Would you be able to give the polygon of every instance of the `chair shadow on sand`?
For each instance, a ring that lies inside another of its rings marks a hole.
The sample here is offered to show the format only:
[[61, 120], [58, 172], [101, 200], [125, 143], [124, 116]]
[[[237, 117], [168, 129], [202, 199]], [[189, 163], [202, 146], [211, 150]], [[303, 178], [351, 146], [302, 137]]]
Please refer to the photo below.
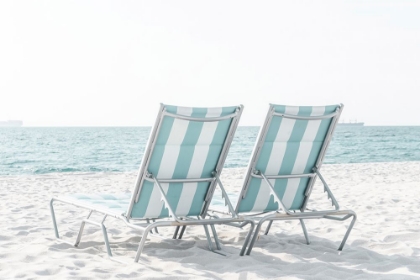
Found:
[[[281, 232], [276, 233], [274, 228], [269, 236], [261, 234], [257, 241], [258, 245], [251, 255], [242, 257], [238, 255], [240, 247], [247, 235], [246, 231], [235, 231], [234, 235], [230, 230], [218, 230], [223, 246], [224, 257], [208, 250], [204, 232], [190, 234], [186, 233], [185, 239], [175, 240], [170, 238], [171, 232], [167, 230], [167, 237], [160, 242], [151, 242], [144, 248], [144, 255], [139, 261], [147, 266], [153, 266], [154, 271], [165, 273], [164, 267], [152, 265], [157, 260], [167, 263], [177, 263], [186, 268], [192, 268], [199, 271], [202, 278], [225, 279], [219, 275], [227, 273], [233, 273], [238, 275], [238, 279], [245, 279], [249, 277], [268, 278], [293, 277], [304, 279], [379, 279], [418, 279], [418, 276], [409, 274], [420, 274], [420, 267], [414, 255], [419, 252], [420, 248], [414, 248], [413, 256], [404, 256], [399, 254], [385, 255], [363, 247], [360, 245], [366, 241], [356, 239], [347, 245], [344, 251], [337, 251], [338, 240], [334, 241], [315, 235], [311, 235], [311, 244], [307, 246], [304, 235]], [[140, 237], [124, 233], [122, 238], [120, 234], [110, 236], [110, 245], [114, 252], [126, 260], [128, 264], [132, 263], [131, 255], [135, 254]], [[80, 250], [92, 257], [104, 256], [98, 253], [104, 250], [104, 244], [88, 234], [82, 244], [76, 249], [68, 243], [58, 243], [50, 246], [50, 250], [57, 251], [65, 250]], [[134, 269], [140, 273], [145, 267], [137, 265]], [[149, 236], [156, 241], [157, 237]], [[404, 270], [399, 273], [400, 268]]]

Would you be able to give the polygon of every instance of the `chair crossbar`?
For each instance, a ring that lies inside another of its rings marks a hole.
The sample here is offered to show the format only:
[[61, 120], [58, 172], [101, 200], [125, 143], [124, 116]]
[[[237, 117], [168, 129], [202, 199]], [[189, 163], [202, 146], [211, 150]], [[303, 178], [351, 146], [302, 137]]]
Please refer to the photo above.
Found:
[[227, 115], [220, 117], [213, 117], [203, 118], [187, 116], [178, 114], [170, 113], [166, 111], [163, 112], [163, 115], [172, 117], [176, 119], [179, 119], [191, 121], [210, 122], [220, 121], [234, 118], [235, 117], [238, 115], [238, 109], [235, 113]]
[[[211, 178], [205, 178], [189, 179], [191, 178], [185, 179], [158, 179], [160, 183], [186, 183], [205, 182], [212, 182], [216, 179], [213, 177]], [[152, 182], [156, 181], [155, 180], [151, 174], [147, 176], [149, 177], [145, 177], [145, 180]]]
[[282, 113], [272, 112], [273, 116], [277, 116], [290, 119], [303, 120], [317, 120], [330, 119], [334, 117], [339, 113], [337, 112], [331, 114], [316, 116], [301, 116], [293, 115]]
[[[317, 175], [314, 173], [310, 173], [306, 174], [300, 174], [282, 175], [263, 175], [268, 179], [284, 179], [299, 178], [314, 177]], [[262, 179], [263, 177], [260, 171], [256, 171], [250, 175], [253, 177]]]

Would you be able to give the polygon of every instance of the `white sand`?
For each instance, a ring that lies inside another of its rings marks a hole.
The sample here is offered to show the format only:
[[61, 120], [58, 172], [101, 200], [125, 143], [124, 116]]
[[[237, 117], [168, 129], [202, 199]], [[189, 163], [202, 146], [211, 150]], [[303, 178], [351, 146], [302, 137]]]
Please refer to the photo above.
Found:
[[[74, 192], [106, 192], [113, 193], [131, 190], [135, 177], [135, 173], [113, 174], [57, 174], [34, 176], [0, 176], [0, 279], [22, 278], [26, 279], [43, 278], [58, 279], [73, 278], [77, 279], [120, 278], [175, 278], [248, 279], [265, 278], [294, 279], [420, 279], [420, 162], [389, 163], [334, 165], [324, 165], [323, 173], [342, 209], [353, 209], [358, 215], [358, 220], [342, 252], [336, 251], [349, 221], [311, 220], [306, 222], [312, 243], [306, 246], [298, 221], [275, 222], [269, 236], [260, 236], [250, 256], [239, 257], [238, 253], [247, 231], [225, 226], [217, 226], [226, 256], [217, 255], [207, 250], [203, 227], [189, 227], [183, 240], [161, 239], [152, 236], [147, 243], [140, 264], [131, 263], [140, 238], [120, 221], [110, 218], [106, 223], [114, 254], [130, 263], [123, 265], [108, 259], [100, 230], [87, 225], [79, 249], [55, 240], [48, 204], [50, 196]], [[57, 205], [57, 221], [63, 238], [74, 241], [79, 224], [75, 222], [87, 212], [71, 206], [61, 206]], [[223, 181], [234, 197], [239, 190], [244, 169], [226, 169], [223, 174]], [[317, 209], [330, 206], [319, 184], [313, 194], [312, 201]], [[169, 237], [173, 230], [160, 230]]]

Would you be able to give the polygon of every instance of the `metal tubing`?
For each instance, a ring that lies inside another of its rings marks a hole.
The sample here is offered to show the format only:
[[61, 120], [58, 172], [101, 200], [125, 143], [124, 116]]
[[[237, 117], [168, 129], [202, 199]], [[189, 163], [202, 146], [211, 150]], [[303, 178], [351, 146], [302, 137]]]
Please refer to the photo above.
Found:
[[262, 225], [267, 219], [266, 220], [265, 217], [261, 219], [257, 225], [252, 238], [248, 246], [248, 251], [247, 249], [246, 255], [250, 255], [250, 254], [255, 243], [257, 238], [258, 238], [260, 229], [261, 229]]
[[353, 216], [353, 218], [349, 226], [349, 227], [346, 232], [345, 236], [344, 236], [342, 241], [338, 249], [340, 251], [342, 251], [343, 248], [352, 229], [354, 225], [357, 218], [357, 216], [354, 212], [351, 216]]
[[310, 243], [310, 242], [307, 230], [305, 225], [303, 219], [299, 219], [304, 235], [308, 246]]
[[181, 223], [181, 222], [178, 217], [177, 217], [170, 204], [159, 182], [156, 178], [153, 178], [155, 183], [156, 183], [161, 194], [161, 196], [164, 201], [165, 207], [169, 209], [168, 210], [170, 214], [174, 220]]
[[325, 119], [332, 118], [336, 116], [338, 112], [337, 111], [331, 114], [318, 116], [303, 116], [291, 115], [283, 113], [279, 113], [275, 112], [272, 114], [275, 116], [277, 116], [290, 119], [303, 120], [320, 120]]
[[[211, 225], [217, 249], [220, 250], [221, 246], [214, 225], [219, 224], [231, 224], [241, 222], [240, 227], [244, 226], [250, 223], [250, 227], [241, 254], [242, 255], [249, 241], [255, 226], [255, 222], [251, 220], [245, 220], [242, 218], [231, 218], [209, 219], [198, 219], [172, 220], [160, 221], [148, 224], [146, 228], [131, 223], [126, 216], [111, 215], [124, 221], [124, 223], [130, 227], [140, 231], [143, 234], [138, 247], [135, 258], [136, 263], [140, 257], [149, 233], [157, 227], [164, 226], [176, 226], [179, 233], [179, 228], [182, 227], [178, 238], [181, 239], [187, 225], [203, 225], [207, 231], [207, 237], [211, 245], [211, 240], [207, 225]], [[113, 259], [106, 228], [104, 224], [108, 214], [103, 212], [104, 216], [101, 222], [97, 222], [90, 220], [91, 214], [96, 210], [91, 208], [88, 216], [82, 222], [76, 242], [78, 245], [79, 243], [86, 223], [98, 226], [102, 229], [104, 240], [108, 255], [112, 260], [120, 261], [114, 258]], [[59, 238], [53, 203], [56, 200], [73, 205], [79, 206], [77, 204], [61, 199], [52, 198], [50, 202], [51, 213], [54, 227], [57, 239]], [[61, 241], [70, 244], [64, 240]], [[83, 206], [79, 207], [85, 208]]]
[[138, 173], [136, 180], [135, 187], [126, 215], [131, 218], [132, 209], [133, 211], [134, 204], [138, 202], [145, 175], [147, 171], [147, 167], [150, 161], [150, 157], [155, 147], [156, 143], [155, 139], [158, 132], [160, 130], [163, 119], [163, 113], [165, 110], [165, 106], [161, 102], [160, 106], [158, 115], [157, 115], [155, 123], [149, 136], [145, 151], [143, 155], [143, 159], [140, 167]]
[[[158, 227], [155, 227], [154, 229], [154, 233], [157, 234], [159, 234]], [[153, 222], [155, 222], [155, 219], [152, 219]]]
[[[179, 179], [159, 179], [159, 182], [162, 183], [186, 183], [205, 182], [211, 182], [215, 180], [215, 178], [211, 177], [213, 178], [201, 178], [193, 179], [195, 178]], [[155, 179], [152, 177], [145, 177], [145, 180], [152, 182], [155, 182]]]
[[324, 186], [324, 190], [327, 191], [328, 194], [331, 199], [332, 202], [336, 209], [337, 210], [339, 210], [339, 205], [330, 189], [327, 184], [323, 177], [317, 168], [315, 171], [319, 177], [322, 182]]
[[164, 115], [172, 117], [176, 119], [186, 120], [191, 121], [210, 122], [220, 121], [230, 119], [237, 117], [238, 113], [238, 112], [233, 113], [225, 116], [220, 117], [202, 118], [188, 116], [171, 113], [165, 111], [164, 114]]
[[[111, 257], [112, 255], [110, 247], [105, 226], [103, 224], [107, 215], [105, 213], [105, 215], [101, 223], [93, 222], [95, 221], [88, 220], [90, 216], [94, 210], [90, 210], [90, 212], [86, 219], [83, 220], [75, 243], [73, 243], [73, 244], [63, 240], [65, 243], [70, 244], [76, 247], [79, 245], [84, 227], [86, 222], [101, 227], [104, 237], [104, 239], [107, 250], [108, 255]], [[50, 206], [53, 222], [55, 233], [57, 239], [60, 239], [58, 232], [58, 231], [54, 210], [53, 205], [53, 201], [58, 199], [52, 198], [50, 201]], [[73, 205], [75, 205], [74, 203], [68, 202], [64, 200], [58, 200], [59, 201]]]
[[178, 232], [180, 228], [180, 226], [177, 226], [173, 235], [172, 239], [177, 239]]
[[[74, 245], [74, 247], [77, 247], [80, 243], [82, 235], [86, 221], [85, 223], [85, 219], [84, 219], [81, 224], [76, 241]], [[89, 219], [93, 211], [91, 210], [86, 218], [86, 220]]]
[[212, 232], [213, 236], [216, 246], [217, 249], [220, 250], [221, 250], [221, 247], [219, 239], [216, 231], [215, 228], [214, 224], [212, 224], [210, 225]]
[[268, 234], [270, 229], [273, 222], [273, 220], [270, 220], [268, 225], [264, 233], [264, 235], [267, 235]]
[[[293, 175], [295, 174], [287, 175], [266, 175], [264, 176], [268, 179], [284, 179], [299, 178], [314, 177], [317, 175], [313, 173], [309, 173], [307, 174], [299, 174]], [[252, 173], [251, 176], [255, 178], [259, 178], [261, 179], [264, 177], [260, 175], [255, 173]]]
[[[258, 223], [252, 239], [248, 246], [247, 255], [251, 253], [252, 249], [257, 238], [262, 225], [265, 221], [270, 220], [270, 222], [273, 220], [284, 220], [299, 219], [301, 223], [305, 236], [307, 242], [310, 243], [309, 238], [307, 234], [306, 226], [304, 226], [303, 219], [317, 219], [324, 218], [334, 220], [342, 221], [347, 219], [353, 216], [353, 219], [349, 226], [349, 227], [340, 245], [338, 250], [342, 250], [351, 231], [355, 223], [357, 216], [353, 211], [349, 210], [342, 210], [340, 211], [317, 211], [310, 213], [297, 213], [298, 217], [292, 215], [282, 214], [278, 215], [274, 214], [263, 217], [261, 219]], [[341, 218], [334, 217], [330, 215], [346, 215]]]
[[53, 197], [50, 201], [50, 208], [53, 224], [56, 238], [59, 238], [58, 228], [57, 226], [54, 210], [53, 205], [54, 199]]
[[244, 243], [242, 247], [240, 252], [240, 256], [243, 256], [250, 240], [252, 233], [254, 230], [255, 226], [255, 222], [251, 220], [246, 220], [248, 221], [243, 222], [241, 228], [247, 224], [249, 223], [250, 224], [250, 228], [246, 237], [244, 241]]
[[315, 165], [318, 169], [320, 169], [328, 147], [331, 140], [334, 132], [337, 126], [338, 120], [343, 110], [344, 106], [341, 102], [335, 112], [336, 116], [332, 118], [327, 134], [322, 147]]
[[182, 239], [182, 237], [186, 229], [186, 226], [183, 226], [182, 228], [179, 236], [178, 239]]
[[96, 222], [86, 219], [84, 219], [84, 222], [87, 223], [98, 226], [102, 229], [102, 231], [104, 238], [105, 243], [107, 251], [109, 257], [112, 257], [112, 255], [109, 243], [106, 229], [103, 223], [106, 217], [107, 216], [105, 216], [101, 223]]
[[343, 221], [347, 219], [352, 216], [354, 215], [351, 214], [349, 214], [345, 216], [340, 218], [341, 217], [328, 216], [324, 216], [325, 219], [327, 219], [339, 221]]
[[210, 251], [214, 251], [212, 244], [211, 238], [208, 230], [207, 225], [203, 225], [206, 236], [208, 243], [209, 249]]
[[239, 212], [239, 207], [242, 200], [246, 195], [247, 193], [251, 178], [251, 175], [254, 168], [261, 152], [261, 149], [265, 140], [269, 127], [273, 117], [274, 107], [271, 103], [270, 107], [267, 113], [263, 126], [261, 127], [257, 137], [257, 141], [252, 152], [251, 159], [248, 165], [247, 171], [245, 176], [244, 181], [243, 187], [238, 200], [235, 210], [237, 212]]
[[339, 215], [350, 214], [354, 212], [350, 210], [338, 210], [340, 211], [332, 210], [326, 210], [324, 211], [320, 211], [304, 212], [300, 213], [282, 214], [272, 214], [273, 219], [278, 219], [287, 220], [301, 218], [309, 219], [312, 218], [324, 218], [325, 216], [332, 215]]
[[138, 261], [140, 257], [146, 241], [148, 233], [155, 227], [159, 225], [156, 224], [149, 224], [151, 225], [147, 226], [143, 233], [143, 234], [139, 243], [139, 244], [135, 258], [134, 262], [138, 262]]
[[222, 194], [222, 196], [225, 200], [225, 205], [227, 205], [230, 212], [232, 216], [232, 217], [237, 218], [237, 214], [234, 209], [232, 205], [221, 181], [218, 174], [214, 172], [213, 175], [214, 175], [219, 186], [221, 190]]
[[274, 188], [267, 178], [263, 173], [260, 173], [264, 180], [268, 185], [274, 198], [274, 201], [278, 202], [283, 211], [290, 215], [295, 214], [291, 212], [285, 207], [285, 206], [282, 201], [277, 195], [277, 194], [274, 189]]
[[109, 257], [113, 257], [112, 256], [110, 245], [108, 239], [108, 237], [107, 232], [105, 227], [101, 222], [101, 226], [104, 237], [105, 243], [106, 244], [107, 252], [109, 256]]

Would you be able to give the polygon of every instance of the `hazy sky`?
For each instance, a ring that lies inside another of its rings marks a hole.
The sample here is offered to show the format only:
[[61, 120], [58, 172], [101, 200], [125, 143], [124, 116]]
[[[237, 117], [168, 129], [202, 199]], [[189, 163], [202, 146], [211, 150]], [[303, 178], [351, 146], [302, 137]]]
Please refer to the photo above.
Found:
[[26, 126], [133, 126], [153, 124], [160, 103], [200, 107], [243, 104], [245, 108], [240, 125], [261, 125], [269, 103], [292, 105], [321, 105], [341, 103], [345, 105], [342, 119], [363, 121], [368, 125], [420, 125], [420, 67], [420, 1], [338, 1], [213, 1], [89, 1], [29, 1], [1, 0], [0, 5], [0, 120], [21, 119]]

